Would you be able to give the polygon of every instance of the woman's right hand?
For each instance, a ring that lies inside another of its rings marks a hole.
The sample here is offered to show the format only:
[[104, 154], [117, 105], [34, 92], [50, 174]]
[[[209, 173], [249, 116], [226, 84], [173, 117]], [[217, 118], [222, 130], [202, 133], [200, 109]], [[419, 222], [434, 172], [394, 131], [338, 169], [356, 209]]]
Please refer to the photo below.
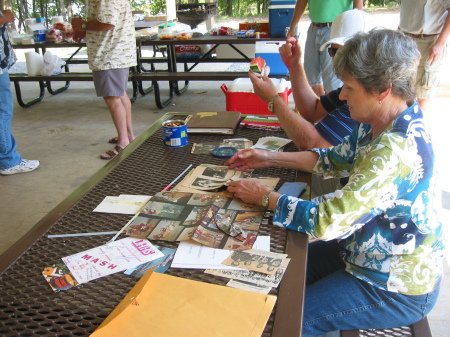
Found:
[[290, 37], [286, 39], [286, 43], [282, 45], [279, 49], [280, 56], [282, 60], [282, 61], [286, 66], [289, 70], [291, 66], [292, 66], [298, 63], [301, 63], [302, 52], [300, 47], [299, 42], [295, 37]]
[[240, 151], [234, 155], [230, 159], [225, 162], [225, 165], [229, 167], [229, 169], [234, 169], [240, 171], [251, 169], [270, 167], [270, 160], [269, 162], [271, 152], [262, 150], [250, 149], [246, 149], [241, 151]]
[[251, 69], [248, 73], [253, 86], [253, 89], [256, 95], [264, 101], [268, 103], [273, 96], [278, 94], [277, 89], [271, 80], [267, 75], [257, 76]]

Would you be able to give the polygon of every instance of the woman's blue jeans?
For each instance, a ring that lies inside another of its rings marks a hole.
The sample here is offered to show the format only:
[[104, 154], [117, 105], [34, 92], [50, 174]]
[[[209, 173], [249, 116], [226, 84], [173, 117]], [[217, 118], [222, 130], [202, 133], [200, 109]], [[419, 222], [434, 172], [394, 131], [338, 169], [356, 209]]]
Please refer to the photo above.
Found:
[[8, 73], [0, 74], [0, 169], [7, 169], [17, 165], [22, 161], [22, 157], [16, 150], [16, 143], [11, 131], [11, 123], [13, 115], [13, 104], [9, 77]]
[[339, 249], [338, 244], [336, 240], [327, 242], [320, 241], [309, 244], [307, 272], [307, 284], [305, 298], [302, 337], [320, 336], [330, 331], [341, 330], [390, 328], [413, 324], [426, 316], [435, 305], [439, 292], [439, 287], [434, 291], [428, 294], [415, 296], [404, 295], [397, 293], [385, 291], [378, 289], [346, 272], [344, 263], [339, 256]]

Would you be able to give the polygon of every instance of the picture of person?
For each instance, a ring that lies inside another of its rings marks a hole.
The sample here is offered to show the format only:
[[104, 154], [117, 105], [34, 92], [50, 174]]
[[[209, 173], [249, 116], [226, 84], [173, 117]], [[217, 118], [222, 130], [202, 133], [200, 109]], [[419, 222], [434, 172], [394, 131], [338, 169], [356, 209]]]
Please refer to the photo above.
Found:
[[192, 184], [193, 187], [197, 187], [207, 189], [214, 189], [223, 186], [223, 181], [217, 181], [209, 179], [197, 178]]
[[145, 238], [147, 237], [150, 232], [154, 229], [159, 221], [158, 219], [155, 219], [138, 216], [127, 228], [126, 230], [126, 234], [134, 237]]
[[214, 178], [219, 179], [225, 179], [227, 174], [229, 170], [227, 167], [206, 167], [202, 175], [205, 176]]

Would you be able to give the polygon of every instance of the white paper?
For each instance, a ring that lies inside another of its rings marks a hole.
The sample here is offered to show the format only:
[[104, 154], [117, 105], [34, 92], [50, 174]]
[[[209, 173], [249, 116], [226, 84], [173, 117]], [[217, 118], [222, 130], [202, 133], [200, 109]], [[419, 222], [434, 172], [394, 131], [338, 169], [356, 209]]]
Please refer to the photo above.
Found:
[[61, 258], [79, 284], [92, 280], [128, 269], [164, 256], [164, 254], [154, 247], [148, 240], [128, 237], [123, 239], [108, 243], [104, 245], [72, 255]]
[[[224, 265], [222, 263], [233, 251], [229, 250], [206, 247], [192, 241], [182, 241], [179, 245], [172, 263], [171, 268], [210, 269], [244, 270], [243, 269]], [[268, 251], [270, 251], [270, 236], [258, 236], [252, 248]]]
[[97, 212], [108, 213], [125, 214], [135, 214], [139, 213], [144, 205], [150, 200], [151, 196], [139, 195], [121, 195], [117, 197], [113, 196], [109, 196], [105, 197], [103, 201], [92, 211]]

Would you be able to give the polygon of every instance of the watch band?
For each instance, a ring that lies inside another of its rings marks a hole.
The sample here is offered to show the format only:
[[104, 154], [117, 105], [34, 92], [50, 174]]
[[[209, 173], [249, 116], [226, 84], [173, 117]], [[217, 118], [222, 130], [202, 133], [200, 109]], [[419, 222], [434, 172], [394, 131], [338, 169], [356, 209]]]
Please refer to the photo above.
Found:
[[270, 194], [272, 193], [272, 191], [268, 191], [267, 194], [266, 192], [262, 198], [261, 204], [263, 207], [267, 207], [268, 206]]
[[268, 110], [271, 112], [273, 112], [274, 108], [274, 103], [276, 99], [281, 98], [278, 94], [270, 98], [268, 105]]

